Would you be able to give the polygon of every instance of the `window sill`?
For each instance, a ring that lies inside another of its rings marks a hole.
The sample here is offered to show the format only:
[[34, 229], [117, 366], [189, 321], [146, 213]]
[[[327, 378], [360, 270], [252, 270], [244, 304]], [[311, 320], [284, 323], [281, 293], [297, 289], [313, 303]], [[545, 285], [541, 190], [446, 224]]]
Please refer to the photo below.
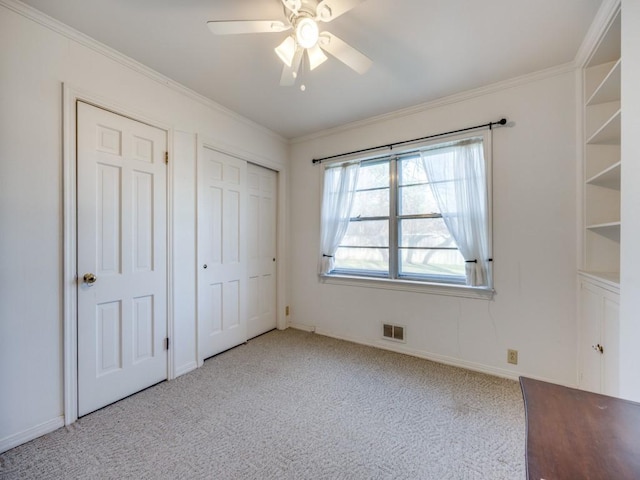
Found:
[[495, 291], [491, 288], [487, 287], [471, 287], [464, 285], [419, 282], [404, 280], [394, 280], [383, 278], [364, 277], [332, 274], [334, 275], [320, 275], [320, 282], [328, 284], [345, 285], [369, 288], [374, 288], [421, 293], [489, 300], [493, 299]]

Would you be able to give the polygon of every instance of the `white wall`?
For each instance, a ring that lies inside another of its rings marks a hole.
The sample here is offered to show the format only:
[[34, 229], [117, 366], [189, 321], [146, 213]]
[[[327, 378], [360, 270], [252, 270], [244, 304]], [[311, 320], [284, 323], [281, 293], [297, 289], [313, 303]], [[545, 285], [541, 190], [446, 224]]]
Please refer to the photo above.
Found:
[[[290, 201], [292, 232], [290, 273], [293, 326], [313, 327], [320, 333], [407, 352], [506, 376], [527, 375], [572, 385], [576, 385], [576, 317], [575, 306], [576, 272], [576, 86], [574, 69], [565, 68], [471, 94], [440, 102], [432, 107], [374, 121], [298, 140], [292, 146]], [[516, 123], [513, 127], [496, 129], [494, 135], [494, 264], [496, 297], [491, 301], [320, 283], [316, 273], [318, 253], [321, 167], [312, 165], [310, 159], [494, 121], [503, 116]], [[381, 322], [407, 325], [407, 346], [381, 340]], [[519, 350], [519, 364], [516, 368], [506, 363], [507, 348]]]
[[172, 160], [174, 252], [175, 372], [180, 374], [196, 366], [195, 339], [195, 178], [196, 134], [202, 134], [226, 148], [245, 154], [258, 163], [285, 166], [288, 156], [288, 143], [278, 136], [182, 89], [138, 66], [22, 5], [9, 0], [0, 0], [0, 271], [0, 451], [60, 425], [63, 412], [63, 284], [62, 83], [174, 128]]
[[623, 226], [621, 232], [621, 275], [620, 346], [621, 350], [620, 367], [621, 396], [640, 402], [640, 277], [638, 268], [640, 264], [640, 167], [640, 145], [637, 138], [640, 133], [640, 48], [640, 3], [636, 0], [622, 0], [622, 100], [623, 104], [622, 127], [622, 183], [621, 220]]

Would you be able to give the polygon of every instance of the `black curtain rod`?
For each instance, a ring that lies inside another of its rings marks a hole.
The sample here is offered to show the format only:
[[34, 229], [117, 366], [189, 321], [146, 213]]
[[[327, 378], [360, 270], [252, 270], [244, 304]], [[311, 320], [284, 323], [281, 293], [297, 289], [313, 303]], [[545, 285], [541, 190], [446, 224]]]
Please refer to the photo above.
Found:
[[363, 149], [340, 154], [324, 157], [317, 159], [313, 159], [311, 163], [316, 164], [324, 162], [322, 161], [330, 160], [347, 156], [357, 154], [373, 151], [385, 148], [393, 149], [396, 146], [413, 143], [439, 137], [488, 127], [490, 130], [495, 125], [499, 125], [504, 126], [507, 122], [507, 118], [503, 118], [496, 122], [490, 122], [486, 124], [465, 128], [441, 133], [409, 140], [402, 141]]

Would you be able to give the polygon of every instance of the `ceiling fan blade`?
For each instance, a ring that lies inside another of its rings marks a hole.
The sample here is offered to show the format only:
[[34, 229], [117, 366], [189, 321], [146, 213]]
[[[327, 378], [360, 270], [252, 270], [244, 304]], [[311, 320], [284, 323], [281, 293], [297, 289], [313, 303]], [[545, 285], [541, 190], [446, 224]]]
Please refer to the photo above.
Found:
[[318, 5], [316, 11], [316, 18], [321, 21], [328, 22], [347, 12], [365, 0], [323, 0]]
[[300, 65], [303, 57], [304, 49], [298, 48], [294, 55], [293, 59], [290, 67], [285, 64], [283, 69], [280, 84], [282, 86], [293, 86], [295, 83]]
[[334, 35], [328, 32], [324, 32], [320, 35], [320, 39], [318, 45], [324, 50], [360, 74], [364, 74], [373, 64], [372, 60]]
[[246, 20], [244, 21], [208, 21], [207, 25], [213, 34], [220, 35], [256, 33], [265, 33], [282, 32], [290, 29], [292, 25], [288, 25], [281, 21], [277, 20]]

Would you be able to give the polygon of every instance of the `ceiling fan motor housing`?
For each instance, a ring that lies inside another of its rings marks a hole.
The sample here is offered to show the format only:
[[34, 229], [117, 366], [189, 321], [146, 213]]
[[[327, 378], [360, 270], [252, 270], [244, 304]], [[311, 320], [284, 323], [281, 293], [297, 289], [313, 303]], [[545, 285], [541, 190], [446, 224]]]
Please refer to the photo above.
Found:
[[[285, 8], [285, 14], [295, 29], [296, 23], [301, 18], [310, 18], [312, 19], [316, 17], [316, 13], [320, 14], [322, 12], [317, 12], [317, 8], [320, 0], [284, 0]], [[295, 7], [299, 5], [297, 9]]]

